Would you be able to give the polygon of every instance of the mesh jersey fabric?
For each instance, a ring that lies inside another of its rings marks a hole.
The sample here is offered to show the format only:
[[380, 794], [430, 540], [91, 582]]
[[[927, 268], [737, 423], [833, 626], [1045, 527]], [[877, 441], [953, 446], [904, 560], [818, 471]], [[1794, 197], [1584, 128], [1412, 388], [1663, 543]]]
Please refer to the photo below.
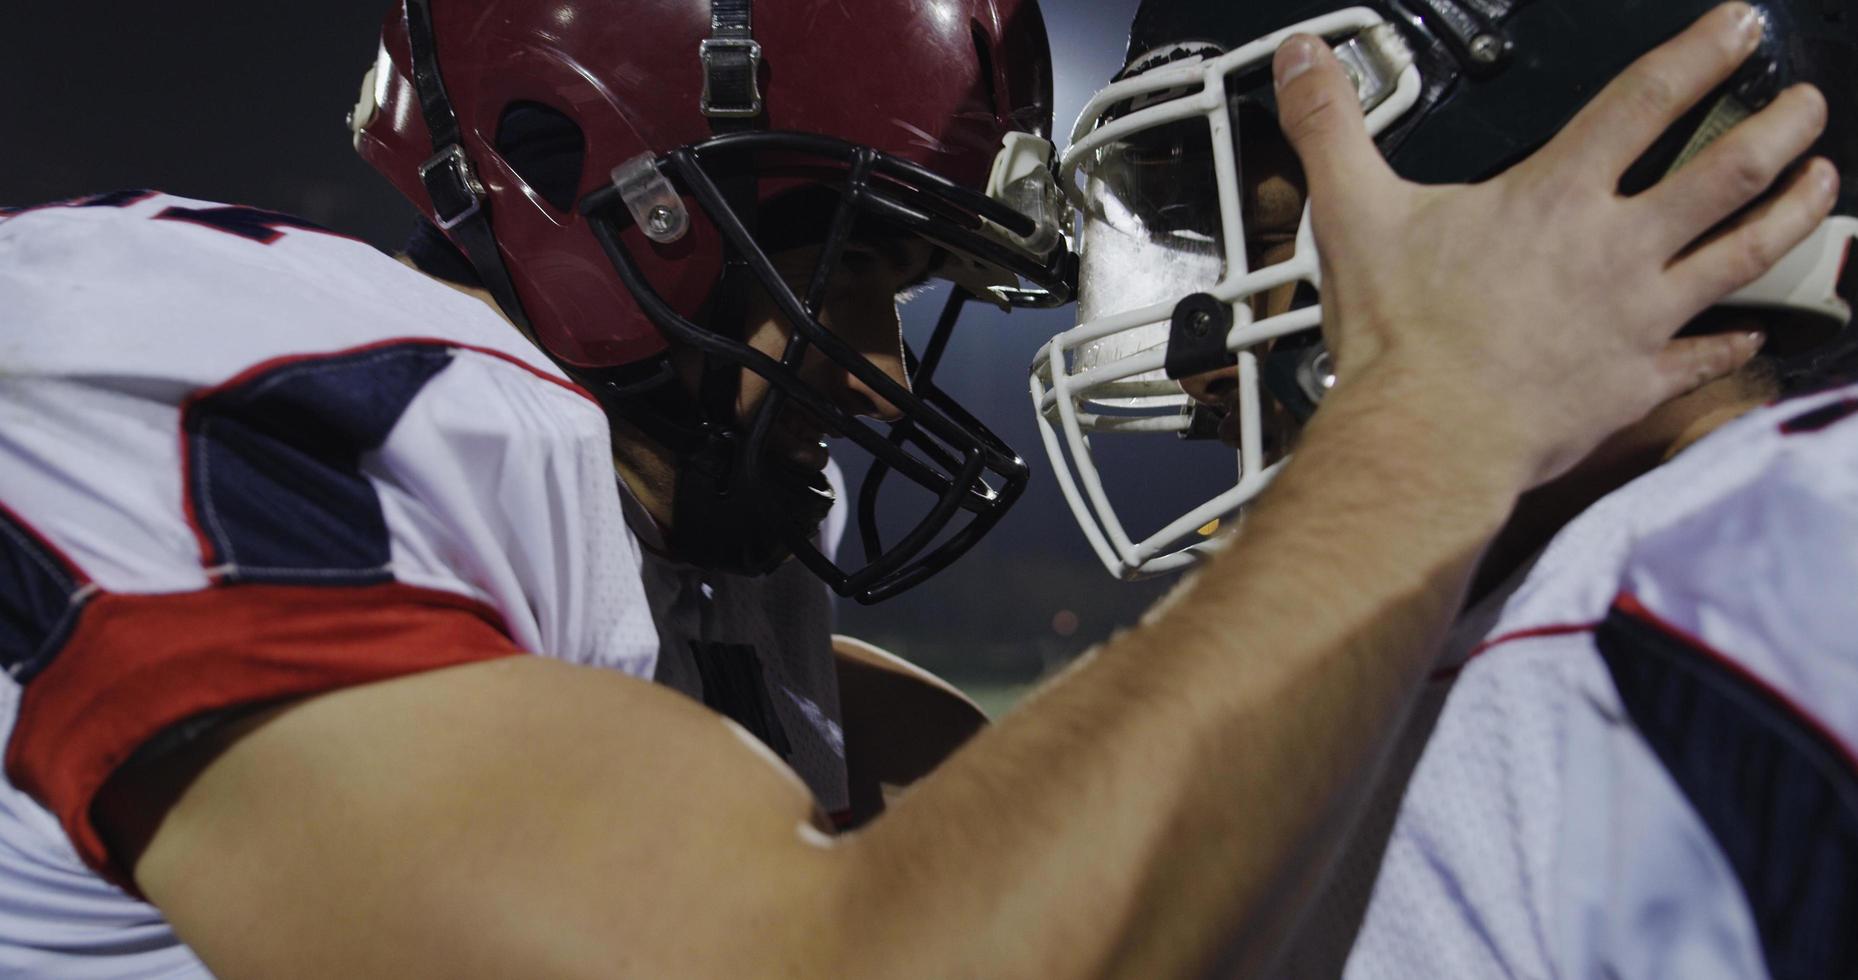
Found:
[[[82, 795], [141, 741], [194, 714], [524, 650], [648, 679], [657, 671], [658, 631], [643, 591], [640, 550], [622, 518], [604, 414], [490, 309], [360, 244], [285, 215], [146, 192], [125, 192], [4, 214], [0, 229], [0, 577], [0, 648], [10, 679], [0, 683], [0, 720], [8, 739], [7, 783], [0, 787], [0, 974], [73, 977], [205, 976], [154, 909], [106, 879]], [[261, 653], [239, 656], [225, 622], [244, 622], [265, 635], [243, 638]], [[357, 622], [404, 642], [369, 648]], [[91, 786], [64, 786], [77, 771], [94, 771]]]
[[[1458, 650], [1478, 636], [1460, 673], [1448, 661], [1401, 738], [1403, 745], [1369, 812], [1397, 810], [1390, 829], [1352, 848], [1280, 964], [1279, 975], [1361, 978], [1472, 977], [1753, 977], [1770, 975], [1754, 912], [1724, 848], [1640, 730], [1596, 646], [1594, 629], [1627, 602], [1688, 635], [1787, 703], [1802, 723], [1827, 732], [1850, 760], [1858, 739], [1858, 540], [1858, 417], [1858, 386], [1760, 408], [1718, 430], [1671, 461], [1604, 499], [1573, 522], [1471, 622], [1460, 624]], [[1419, 757], [1409, 776], [1397, 759]], [[1422, 704], [1442, 699], [1436, 719]]]

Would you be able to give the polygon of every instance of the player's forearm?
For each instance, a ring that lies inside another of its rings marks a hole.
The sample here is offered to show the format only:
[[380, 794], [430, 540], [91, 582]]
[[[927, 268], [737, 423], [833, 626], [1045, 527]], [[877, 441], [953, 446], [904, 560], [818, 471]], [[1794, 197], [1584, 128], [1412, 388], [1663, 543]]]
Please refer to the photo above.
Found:
[[[961, 753], [854, 844], [872, 910], [887, 907], [881, 895], [910, 895], [882, 942], [931, 972], [1037, 976], [1190, 974], [1229, 936], [1249, 960], [1264, 954], [1317, 869], [1428, 663], [1480, 549], [1505, 516], [1521, 481], [1411, 414], [1395, 391], [1363, 391], [1337, 396], [1273, 494], [1248, 520], [1239, 541], [1139, 629], [1121, 636]], [[1411, 447], [1394, 460], [1385, 444]]]

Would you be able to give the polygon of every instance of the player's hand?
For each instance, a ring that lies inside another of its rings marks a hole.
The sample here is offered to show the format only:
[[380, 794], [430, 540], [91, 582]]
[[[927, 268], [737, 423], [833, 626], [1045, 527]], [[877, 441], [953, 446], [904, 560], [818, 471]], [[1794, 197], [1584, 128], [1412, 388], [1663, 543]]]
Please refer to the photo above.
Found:
[[1760, 41], [1761, 22], [1745, 4], [1731, 2], [1706, 15], [1686, 32], [1640, 59], [1598, 96], [1546, 148], [1497, 178], [1472, 186], [1420, 186], [1396, 177], [1368, 137], [1353, 86], [1326, 45], [1309, 37], [1292, 38], [1276, 55], [1281, 125], [1305, 166], [1323, 274], [1324, 330], [1339, 367], [1338, 389], [1373, 373], [1426, 402], [1439, 424], [1465, 430], [1468, 451], [1509, 455], [1522, 477], [1538, 483], [1566, 469], [1609, 434], [1637, 420], [1657, 404], [1738, 368], [1758, 351], [1762, 337], [1742, 334], [1670, 340], [1683, 325], [1718, 300], [1761, 276], [1815, 228], [1836, 200], [1837, 171], [1821, 158], [1795, 170], [1768, 199], [1724, 230], [1711, 230], [1761, 195], [1810, 147], [1825, 125], [1826, 100], [1810, 86], [1795, 86], [1668, 179], [1631, 198], [1618, 193], [1620, 176], [1679, 116], [1733, 73]]

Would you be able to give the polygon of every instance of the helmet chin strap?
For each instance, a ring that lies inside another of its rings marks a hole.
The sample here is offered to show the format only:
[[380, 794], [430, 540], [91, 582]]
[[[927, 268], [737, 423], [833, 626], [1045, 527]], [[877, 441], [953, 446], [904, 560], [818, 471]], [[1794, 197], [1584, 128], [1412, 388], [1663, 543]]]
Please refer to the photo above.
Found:
[[742, 368], [719, 359], [707, 359], [702, 380], [694, 393], [663, 363], [645, 380], [630, 379], [612, 371], [573, 371], [574, 378], [597, 396], [610, 415], [625, 420], [670, 454], [675, 481], [664, 540], [667, 557], [712, 571], [755, 576], [772, 571], [792, 555], [794, 541], [812, 538], [835, 500], [823, 474], [774, 460], [751, 436], [752, 428], [735, 417], [734, 404]]
[[707, 440], [695, 453], [679, 456], [676, 491], [672, 502], [673, 524], [666, 541], [673, 557], [711, 570], [743, 575], [761, 575], [772, 571], [793, 554], [792, 539], [813, 536], [834, 504], [833, 493], [821, 474], [767, 473], [773, 462], [764, 458], [755, 468], [763, 472], [761, 479], [743, 479], [747, 466], [743, 454], [750, 444], [732, 434]]
[[463, 146], [461, 129], [440, 74], [429, 0], [403, 0], [415, 93], [435, 152], [417, 171], [432, 206], [435, 225], [447, 234], [471, 262], [483, 284], [506, 316], [527, 335], [534, 336], [511, 278], [502, 258], [491, 223], [488, 197]]
[[[743, 368], [725, 359], [704, 355], [698, 393], [680, 406], [659, 403], [659, 411], [683, 411], [700, 423], [671, 447], [678, 465], [667, 543], [674, 557], [713, 570], [753, 576], [770, 572], [793, 554], [793, 542], [814, 536], [834, 501], [823, 474], [805, 471], [770, 457], [765, 438], [771, 419], [742, 420], [737, 410]], [[752, 33], [751, 0], [712, 0], [712, 37], [699, 47], [706, 82], [700, 109], [718, 135], [754, 129], [764, 109], [758, 82], [761, 50]], [[707, 328], [742, 343], [755, 325], [747, 322], [750, 291], [761, 287], [745, 256], [725, 242], [724, 268], [710, 299]], [[734, 172], [716, 180], [729, 207], [752, 236], [757, 228], [760, 182], [746, 159]], [[771, 390], [757, 414], [778, 413], [783, 400]]]
[[[822, 508], [811, 488], [778, 478], [768, 479], [766, 455], [738, 414], [742, 367], [725, 359], [704, 355], [698, 392], [679, 406], [660, 402], [652, 407], [699, 421], [678, 443], [668, 444], [676, 459], [676, 485], [667, 544], [674, 557], [713, 570], [746, 575], [767, 574], [790, 556], [793, 533], [812, 534], [831, 504], [829, 490]], [[698, 48], [706, 83], [699, 108], [718, 135], [751, 129], [764, 109], [757, 82], [761, 49], [752, 37], [752, 0], [711, 0], [712, 36]], [[743, 254], [725, 241], [724, 267], [710, 298], [706, 327], [714, 333], [744, 342], [752, 324], [747, 323], [748, 299], [758, 283]], [[729, 206], [752, 236], [757, 226], [758, 180], [746, 160], [737, 170], [716, 180]]]
[[[679, 444], [668, 445], [677, 460], [676, 486], [667, 543], [675, 558], [733, 574], [758, 575], [772, 571], [792, 554], [792, 540], [813, 535], [832, 505], [832, 493], [820, 474], [800, 474], [770, 458], [765, 440], [755, 437], [766, 425], [751, 425], [737, 411], [743, 368], [727, 360], [705, 355], [696, 397], [685, 394], [682, 407], [659, 402], [659, 411], [683, 411], [700, 422]], [[712, 297], [707, 326], [714, 332], [743, 342], [751, 325], [746, 322], [750, 291], [758, 287], [753, 273], [739, 255], [731, 254]], [[757, 414], [780, 410], [779, 397], [770, 390]], [[752, 229], [753, 207], [737, 212]]]

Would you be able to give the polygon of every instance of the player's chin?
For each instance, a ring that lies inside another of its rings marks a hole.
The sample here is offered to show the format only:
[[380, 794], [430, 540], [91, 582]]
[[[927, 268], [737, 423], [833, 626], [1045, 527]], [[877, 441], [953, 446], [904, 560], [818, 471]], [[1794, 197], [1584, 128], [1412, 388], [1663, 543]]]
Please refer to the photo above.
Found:
[[830, 459], [826, 438], [827, 432], [823, 425], [806, 414], [789, 410], [778, 417], [769, 435], [765, 451], [767, 457], [790, 467], [818, 472], [825, 469]]
[[811, 455], [803, 462], [779, 456], [768, 461], [789, 532], [811, 537], [824, 522], [836, 501], [836, 493], [824, 472], [827, 459], [822, 445], [817, 465], [813, 464]]
[[776, 448], [776, 452], [784, 464], [795, 469], [821, 473], [829, 463], [830, 455], [828, 447], [824, 440], [816, 438], [810, 441], [797, 443]]

